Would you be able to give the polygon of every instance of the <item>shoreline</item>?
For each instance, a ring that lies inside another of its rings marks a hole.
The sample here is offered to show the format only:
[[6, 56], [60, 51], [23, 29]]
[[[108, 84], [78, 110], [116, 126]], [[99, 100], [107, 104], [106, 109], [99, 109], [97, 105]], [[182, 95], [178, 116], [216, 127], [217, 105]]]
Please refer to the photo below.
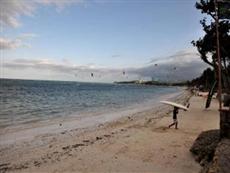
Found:
[[141, 104], [135, 104], [121, 108], [116, 111], [112, 110], [97, 114], [89, 115], [85, 114], [77, 116], [62, 117], [58, 118], [53, 118], [50, 120], [37, 121], [33, 123], [20, 124], [4, 128], [0, 128], [0, 145], [11, 144], [16, 143], [19, 141], [30, 140], [35, 137], [47, 134], [47, 133], [51, 134], [55, 134], [61, 133], [65, 131], [85, 129], [91, 129], [89, 128], [95, 129], [99, 126], [112, 123], [119, 120], [123, 118], [132, 117], [141, 112], [146, 112], [153, 111], [159, 106], [164, 106], [157, 102], [161, 99], [178, 100], [177, 98], [182, 96], [186, 91], [184, 88], [180, 88], [180, 90], [174, 93], [169, 94], [165, 94], [161, 96], [157, 99], [151, 99]]
[[[170, 112], [173, 109], [168, 106], [163, 105], [152, 110], [137, 113], [131, 117], [124, 117], [111, 123], [100, 125], [95, 129], [90, 130], [86, 129], [65, 131], [55, 135], [49, 134], [38, 136], [30, 142], [24, 142], [20, 144], [4, 146], [0, 148], [0, 153], [2, 158], [0, 164], [6, 164], [3, 171], [24, 172], [157, 172], [161, 173], [176, 172], [180, 173], [185, 172], [191, 173], [195, 172], [199, 172], [200, 168], [199, 164], [195, 162], [189, 150], [194, 140], [201, 131], [218, 127], [217, 112], [216, 106], [218, 105], [214, 99], [213, 104], [210, 110], [204, 112], [202, 108], [203, 98], [193, 96], [191, 99], [191, 108], [188, 112], [180, 111], [178, 118], [179, 120], [179, 130], [171, 129], [166, 128], [172, 120]], [[179, 103], [187, 101], [191, 96], [184, 94], [176, 98]]]

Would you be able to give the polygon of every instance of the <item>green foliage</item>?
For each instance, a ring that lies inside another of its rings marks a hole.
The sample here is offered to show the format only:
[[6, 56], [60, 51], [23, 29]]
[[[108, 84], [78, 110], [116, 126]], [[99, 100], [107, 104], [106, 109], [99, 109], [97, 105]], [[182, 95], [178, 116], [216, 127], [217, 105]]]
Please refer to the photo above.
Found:
[[[200, 22], [202, 26], [205, 33], [205, 35], [201, 38], [200, 38], [196, 41], [192, 41], [192, 44], [197, 47], [197, 49], [200, 54], [201, 59], [206, 63], [213, 67], [216, 73], [217, 74], [218, 61], [217, 56], [216, 50], [217, 46], [216, 35], [216, 25], [215, 20], [217, 16], [215, 12], [215, 5], [214, 0], [199, 0], [201, 1], [196, 3], [195, 7], [203, 13], [211, 17], [212, 21], [208, 23], [206, 18], [203, 18]], [[226, 88], [230, 88], [230, 78], [229, 80], [230, 74], [230, 20], [230, 1], [228, 0], [219, 0], [217, 4], [218, 6], [218, 16], [220, 20], [218, 21], [219, 25], [219, 41], [220, 45], [221, 65], [222, 69], [223, 83]], [[217, 79], [217, 75], [216, 76]]]
[[227, 19], [228, 18], [229, 20], [230, 16], [230, 1], [228, 0], [223, 0], [225, 1], [220, 1], [219, 4], [219, 18], [222, 19]]
[[211, 70], [211, 68], [207, 68], [206, 71], [205, 69], [201, 76], [195, 79], [190, 82], [190, 85], [195, 86], [203, 86], [203, 89], [206, 91], [210, 90], [208, 89], [211, 88], [215, 80], [215, 74], [214, 70]]

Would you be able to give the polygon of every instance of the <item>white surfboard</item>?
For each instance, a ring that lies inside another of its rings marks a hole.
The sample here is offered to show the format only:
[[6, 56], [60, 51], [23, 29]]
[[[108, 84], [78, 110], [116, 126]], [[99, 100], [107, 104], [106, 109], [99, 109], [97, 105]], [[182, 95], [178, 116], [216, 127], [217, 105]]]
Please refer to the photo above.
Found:
[[161, 103], [166, 104], [172, 106], [177, 107], [186, 111], [189, 109], [185, 106], [174, 102], [168, 101], [160, 101]]

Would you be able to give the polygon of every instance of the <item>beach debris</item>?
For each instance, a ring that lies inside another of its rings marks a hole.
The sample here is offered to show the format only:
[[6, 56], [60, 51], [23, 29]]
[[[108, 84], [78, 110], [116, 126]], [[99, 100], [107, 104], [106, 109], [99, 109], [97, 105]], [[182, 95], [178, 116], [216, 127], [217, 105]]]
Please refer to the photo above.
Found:
[[70, 146], [66, 146], [61, 148], [64, 150], [70, 149]]
[[41, 164], [42, 163], [38, 161], [34, 161], [34, 166], [38, 166], [38, 168]]
[[4, 164], [0, 164], [0, 172], [6, 172], [9, 168], [10, 163], [2, 163]]
[[59, 126], [62, 126], [62, 123], [60, 123]]
[[120, 131], [123, 131], [121, 132], [126, 131], [127, 131], [127, 129], [120, 129]]
[[43, 163], [47, 163], [46, 158], [45, 157], [41, 157], [41, 158], [43, 162]]
[[111, 135], [109, 135], [105, 134], [104, 137], [111, 137]]
[[133, 119], [129, 116], [128, 115], [128, 119], [132, 121]]
[[90, 142], [90, 140], [83, 140], [84, 143], [86, 143]]
[[91, 77], [95, 76], [93, 75], [95, 74], [91, 73]]
[[75, 144], [71, 146], [74, 148], [76, 148], [81, 146], [85, 146], [85, 144], [79, 143], [81, 144]]
[[0, 164], [0, 168], [6, 166], [10, 165], [10, 163], [2, 163], [4, 164]]
[[62, 132], [60, 133], [63, 134], [64, 134], [68, 131], [64, 131]]
[[101, 140], [103, 138], [101, 137], [96, 137], [96, 140]]
[[3, 173], [7, 171], [9, 168], [10, 167], [5, 166], [7, 167], [0, 167], [0, 172], [4, 172]]
[[10, 167], [9, 166], [9, 170], [19, 170], [28, 168], [28, 163], [23, 164], [17, 165]]
[[145, 122], [146, 125], [152, 122], [152, 118], [148, 118], [150, 119], [146, 119], [146, 124]]

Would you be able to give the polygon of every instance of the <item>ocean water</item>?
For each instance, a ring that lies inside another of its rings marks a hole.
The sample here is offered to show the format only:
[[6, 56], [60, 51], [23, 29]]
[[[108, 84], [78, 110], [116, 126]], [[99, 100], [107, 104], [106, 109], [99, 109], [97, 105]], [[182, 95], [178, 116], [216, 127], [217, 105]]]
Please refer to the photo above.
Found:
[[174, 93], [178, 92], [179, 88], [175, 87], [149, 86], [137, 85], [89, 83], [73, 82], [49, 81], [20, 80], [0, 79], [0, 126], [2, 128], [20, 124], [25, 124], [33, 122], [50, 120], [54, 118], [63, 118], [83, 116], [89, 115], [94, 116], [107, 112], [119, 111], [127, 107], [131, 107], [136, 105], [140, 105], [151, 100], [158, 100], [162, 95]]

